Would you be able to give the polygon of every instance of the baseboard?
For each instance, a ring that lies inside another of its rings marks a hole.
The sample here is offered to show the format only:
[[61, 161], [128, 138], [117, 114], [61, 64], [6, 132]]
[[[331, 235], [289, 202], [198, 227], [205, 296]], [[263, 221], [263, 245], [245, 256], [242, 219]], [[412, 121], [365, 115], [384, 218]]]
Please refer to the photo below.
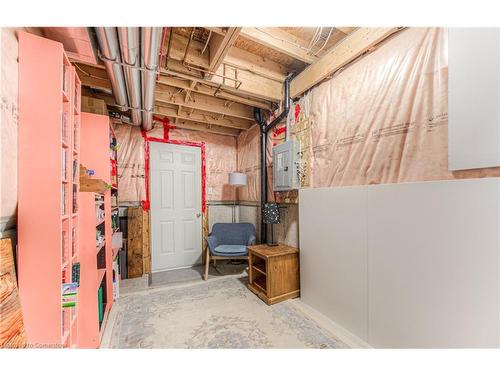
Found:
[[299, 298], [290, 300], [291, 304], [303, 313], [315, 321], [324, 329], [328, 331], [339, 339], [351, 348], [356, 349], [365, 349], [372, 348], [369, 344], [348, 330], [305, 303]]

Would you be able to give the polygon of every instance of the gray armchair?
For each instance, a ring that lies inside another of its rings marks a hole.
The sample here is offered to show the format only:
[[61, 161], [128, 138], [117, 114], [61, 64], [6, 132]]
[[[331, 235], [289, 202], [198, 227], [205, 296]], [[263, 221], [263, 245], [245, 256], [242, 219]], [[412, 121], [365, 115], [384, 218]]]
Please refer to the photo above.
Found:
[[248, 253], [247, 246], [256, 244], [255, 229], [254, 224], [248, 223], [217, 223], [212, 226], [212, 231], [206, 239], [208, 244], [207, 248], [205, 268], [205, 281], [208, 277], [209, 263], [212, 258], [215, 262], [218, 259], [244, 259], [248, 260]]

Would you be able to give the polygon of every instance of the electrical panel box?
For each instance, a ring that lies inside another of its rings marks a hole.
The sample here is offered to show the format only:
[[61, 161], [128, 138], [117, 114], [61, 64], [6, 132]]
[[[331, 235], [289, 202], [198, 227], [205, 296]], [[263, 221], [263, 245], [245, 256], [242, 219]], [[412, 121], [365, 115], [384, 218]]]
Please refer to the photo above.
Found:
[[273, 191], [284, 191], [298, 189], [300, 185], [299, 175], [298, 171], [299, 167], [299, 144], [293, 140], [288, 141], [273, 147]]

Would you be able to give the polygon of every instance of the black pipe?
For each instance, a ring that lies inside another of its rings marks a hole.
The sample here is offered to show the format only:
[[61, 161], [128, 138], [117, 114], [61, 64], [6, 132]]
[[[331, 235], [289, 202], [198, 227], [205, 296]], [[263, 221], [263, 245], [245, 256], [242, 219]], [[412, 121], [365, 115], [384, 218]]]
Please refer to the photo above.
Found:
[[263, 222], [262, 217], [263, 217], [262, 212], [265, 203], [267, 203], [267, 165], [266, 161], [267, 143], [267, 133], [275, 126], [288, 116], [290, 108], [290, 82], [293, 76], [292, 72], [286, 78], [284, 82], [284, 107], [282, 112], [268, 125], [266, 123], [262, 118], [261, 113], [259, 108], [254, 108], [254, 117], [260, 128], [261, 158], [261, 243], [267, 243], [267, 225]]
[[266, 243], [267, 237], [266, 225], [262, 219], [262, 211], [264, 203], [267, 201], [267, 179], [266, 156], [267, 140], [267, 136], [265, 131], [266, 125], [265, 121], [262, 119], [261, 112], [259, 108], [254, 108], [254, 117], [260, 128], [260, 134], [261, 156], [261, 203], [261, 243]]

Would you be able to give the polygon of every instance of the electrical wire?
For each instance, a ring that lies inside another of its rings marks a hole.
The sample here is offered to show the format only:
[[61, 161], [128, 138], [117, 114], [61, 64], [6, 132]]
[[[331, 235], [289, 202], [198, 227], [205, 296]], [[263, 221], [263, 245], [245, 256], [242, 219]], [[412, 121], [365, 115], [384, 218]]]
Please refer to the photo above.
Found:
[[326, 39], [321, 48], [317, 51], [315, 53], [316, 56], [322, 51], [328, 42], [331, 36], [333, 29], [334, 28], [330, 28], [329, 34], [328, 35]]
[[260, 28], [256, 27], [255, 29], [256, 29], [275, 39], [295, 46], [306, 51], [308, 50], [307, 48], [302, 45], [298, 43], [293, 42], [289, 40], [283, 39], [276, 36]]
[[74, 64], [74, 66], [84, 74], [91, 78], [95, 78], [98, 79], [105, 81], [109, 81], [109, 79], [108, 78], [104, 78], [102, 77], [96, 76], [86, 71], [79, 66], [80, 65]]

